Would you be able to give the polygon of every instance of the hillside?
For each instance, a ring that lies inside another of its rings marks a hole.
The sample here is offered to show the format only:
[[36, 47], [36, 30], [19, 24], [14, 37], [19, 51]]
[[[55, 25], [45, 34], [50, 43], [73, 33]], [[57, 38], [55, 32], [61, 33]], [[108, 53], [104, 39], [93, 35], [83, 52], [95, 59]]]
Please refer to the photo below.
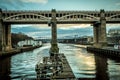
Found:
[[24, 40], [29, 39], [33, 39], [33, 38], [26, 35], [22, 33], [12, 33], [11, 38], [13, 48], [16, 44], [17, 45], [18, 42]]

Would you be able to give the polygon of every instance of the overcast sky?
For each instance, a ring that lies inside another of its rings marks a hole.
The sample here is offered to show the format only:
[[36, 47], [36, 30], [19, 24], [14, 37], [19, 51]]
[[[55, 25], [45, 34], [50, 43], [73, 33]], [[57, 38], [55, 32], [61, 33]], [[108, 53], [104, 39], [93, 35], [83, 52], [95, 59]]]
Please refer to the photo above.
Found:
[[[5, 10], [50, 10], [54, 8], [54, 9], [59, 10], [98, 10], [102, 9], [109, 10], [120, 10], [120, 0], [0, 0], [0, 8], [4, 9]], [[58, 37], [71, 36], [77, 35], [81, 36], [88, 35], [93, 35], [93, 30], [92, 26], [89, 25], [91, 24], [84, 25], [86, 24], [80, 24], [72, 25], [68, 24], [70, 25], [58, 25]], [[50, 37], [51, 32], [50, 30], [51, 28], [46, 25], [12, 25], [12, 32], [22, 32], [28, 35], [35, 37]], [[119, 28], [120, 26], [120, 25], [116, 24], [118, 25], [107, 25], [107, 31], [110, 28], [115, 28], [115, 27]]]
[[0, 0], [0, 7], [4, 9], [21, 10], [52, 10], [50, 9], [55, 8], [57, 10], [98, 10], [102, 9], [109, 10], [120, 10], [120, 0]]

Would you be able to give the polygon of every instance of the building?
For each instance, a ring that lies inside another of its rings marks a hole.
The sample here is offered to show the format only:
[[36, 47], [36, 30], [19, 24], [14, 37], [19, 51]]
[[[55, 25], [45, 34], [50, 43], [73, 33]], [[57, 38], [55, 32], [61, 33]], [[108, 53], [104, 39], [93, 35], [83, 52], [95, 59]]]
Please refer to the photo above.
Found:
[[42, 41], [32, 40], [25, 40], [23, 41], [19, 41], [18, 44], [19, 48], [20, 47], [33, 46], [41, 46], [42, 45]]
[[108, 44], [120, 44], [120, 29], [110, 29], [108, 32], [107, 38]]

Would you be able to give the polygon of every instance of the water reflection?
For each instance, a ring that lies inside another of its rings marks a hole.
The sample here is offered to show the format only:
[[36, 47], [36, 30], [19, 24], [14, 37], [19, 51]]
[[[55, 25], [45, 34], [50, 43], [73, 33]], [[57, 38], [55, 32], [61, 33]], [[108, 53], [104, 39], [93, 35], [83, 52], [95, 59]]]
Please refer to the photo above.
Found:
[[[77, 79], [78, 77], [81, 80], [120, 80], [120, 59], [113, 60], [106, 57], [101, 56], [92, 54], [88, 52], [84, 49], [77, 47], [74, 46], [74, 44], [59, 44], [60, 53], [64, 53], [67, 58], [68, 61]], [[9, 58], [1, 59], [0, 60], [0, 80], [20, 80], [24, 78], [24, 80], [27, 80], [36, 79], [36, 77], [35, 66], [38, 61], [42, 61], [43, 56], [48, 56], [49, 54], [49, 52], [50, 44], [45, 44], [47, 45], [43, 45], [42, 47], [29, 52], [23, 52], [25, 53], [15, 55]]]
[[120, 80], [120, 59], [116, 59], [112, 60], [113, 59], [108, 59], [108, 64], [109, 76], [110, 80]]
[[96, 55], [95, 54], [95, 58], [96, 68], [96, 80], [109, 80], [108, 71], [107, 58]]
[[93, 78], [91, 79], [95, 78], [95, 64], [94, 55], [92, 54], [88, 54], [86, 50], [84, 49], [78, 48], [80, 47], [75, 47], [73, 43], [73, 45], [71, 44], [65, 44], [61, 47], [60, 45], [60, 51], [64, 53], [73, 71], [73, 73], [74, 73], [76, 78], [82, 79], [86, 80], [84, 79], [88, 80], [86, 79], [90, 79]]
[[6, 58], [4, 59], [0, 59], [0, 79], [5, 80], [10, 80], [10, 75], [9, 77], [11, 64], [10, 58]]

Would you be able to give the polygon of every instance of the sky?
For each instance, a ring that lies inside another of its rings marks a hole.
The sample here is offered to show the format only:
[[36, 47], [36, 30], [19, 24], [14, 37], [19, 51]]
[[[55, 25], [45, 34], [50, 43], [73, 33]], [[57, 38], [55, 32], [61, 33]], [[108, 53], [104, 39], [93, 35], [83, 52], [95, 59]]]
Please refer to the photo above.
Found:
[[[115, 10], [120, 10], [120, 0], [0, 0], [0, 8], [2, 8], [4, 10], [47, 10], [56, 9], [56, 11], [59, 10], [90, 10], [94, 11], [92, 10], [97, 10], [104, 9], [105, 11], [110, 10], [114, 11], [113, 10], [117, 11]], [[74, 37], [74, 35], [83, 36], [92, 36], [93, 34], [93, 29], [91, 25], [89, 24], [77, 24], [71, 25], [73, 24], [69, 24], [67, 25], [57, 25], [58, 27], [58, 37], [63, 37], [70, 36]], [[16, 32], [22, 32], [26, 34], [35, 38], [42, 37], [51, 37], [51, 28], [46, 25], [12, 25], [12, 32], [18, 33]], [[119, 28], [120, 26], [119, 24], [108, 24], [107, 27], [107, 31], [112, 28]]]
[[50, 9], [55, 8], [57, 10], [98, 10], [102, 9], [109, 10], [120, 10], [120, 0], [0, 0], [0, 6], [1, 8], [7, 10], [5, 9], [10, 10], [52, 10]]

